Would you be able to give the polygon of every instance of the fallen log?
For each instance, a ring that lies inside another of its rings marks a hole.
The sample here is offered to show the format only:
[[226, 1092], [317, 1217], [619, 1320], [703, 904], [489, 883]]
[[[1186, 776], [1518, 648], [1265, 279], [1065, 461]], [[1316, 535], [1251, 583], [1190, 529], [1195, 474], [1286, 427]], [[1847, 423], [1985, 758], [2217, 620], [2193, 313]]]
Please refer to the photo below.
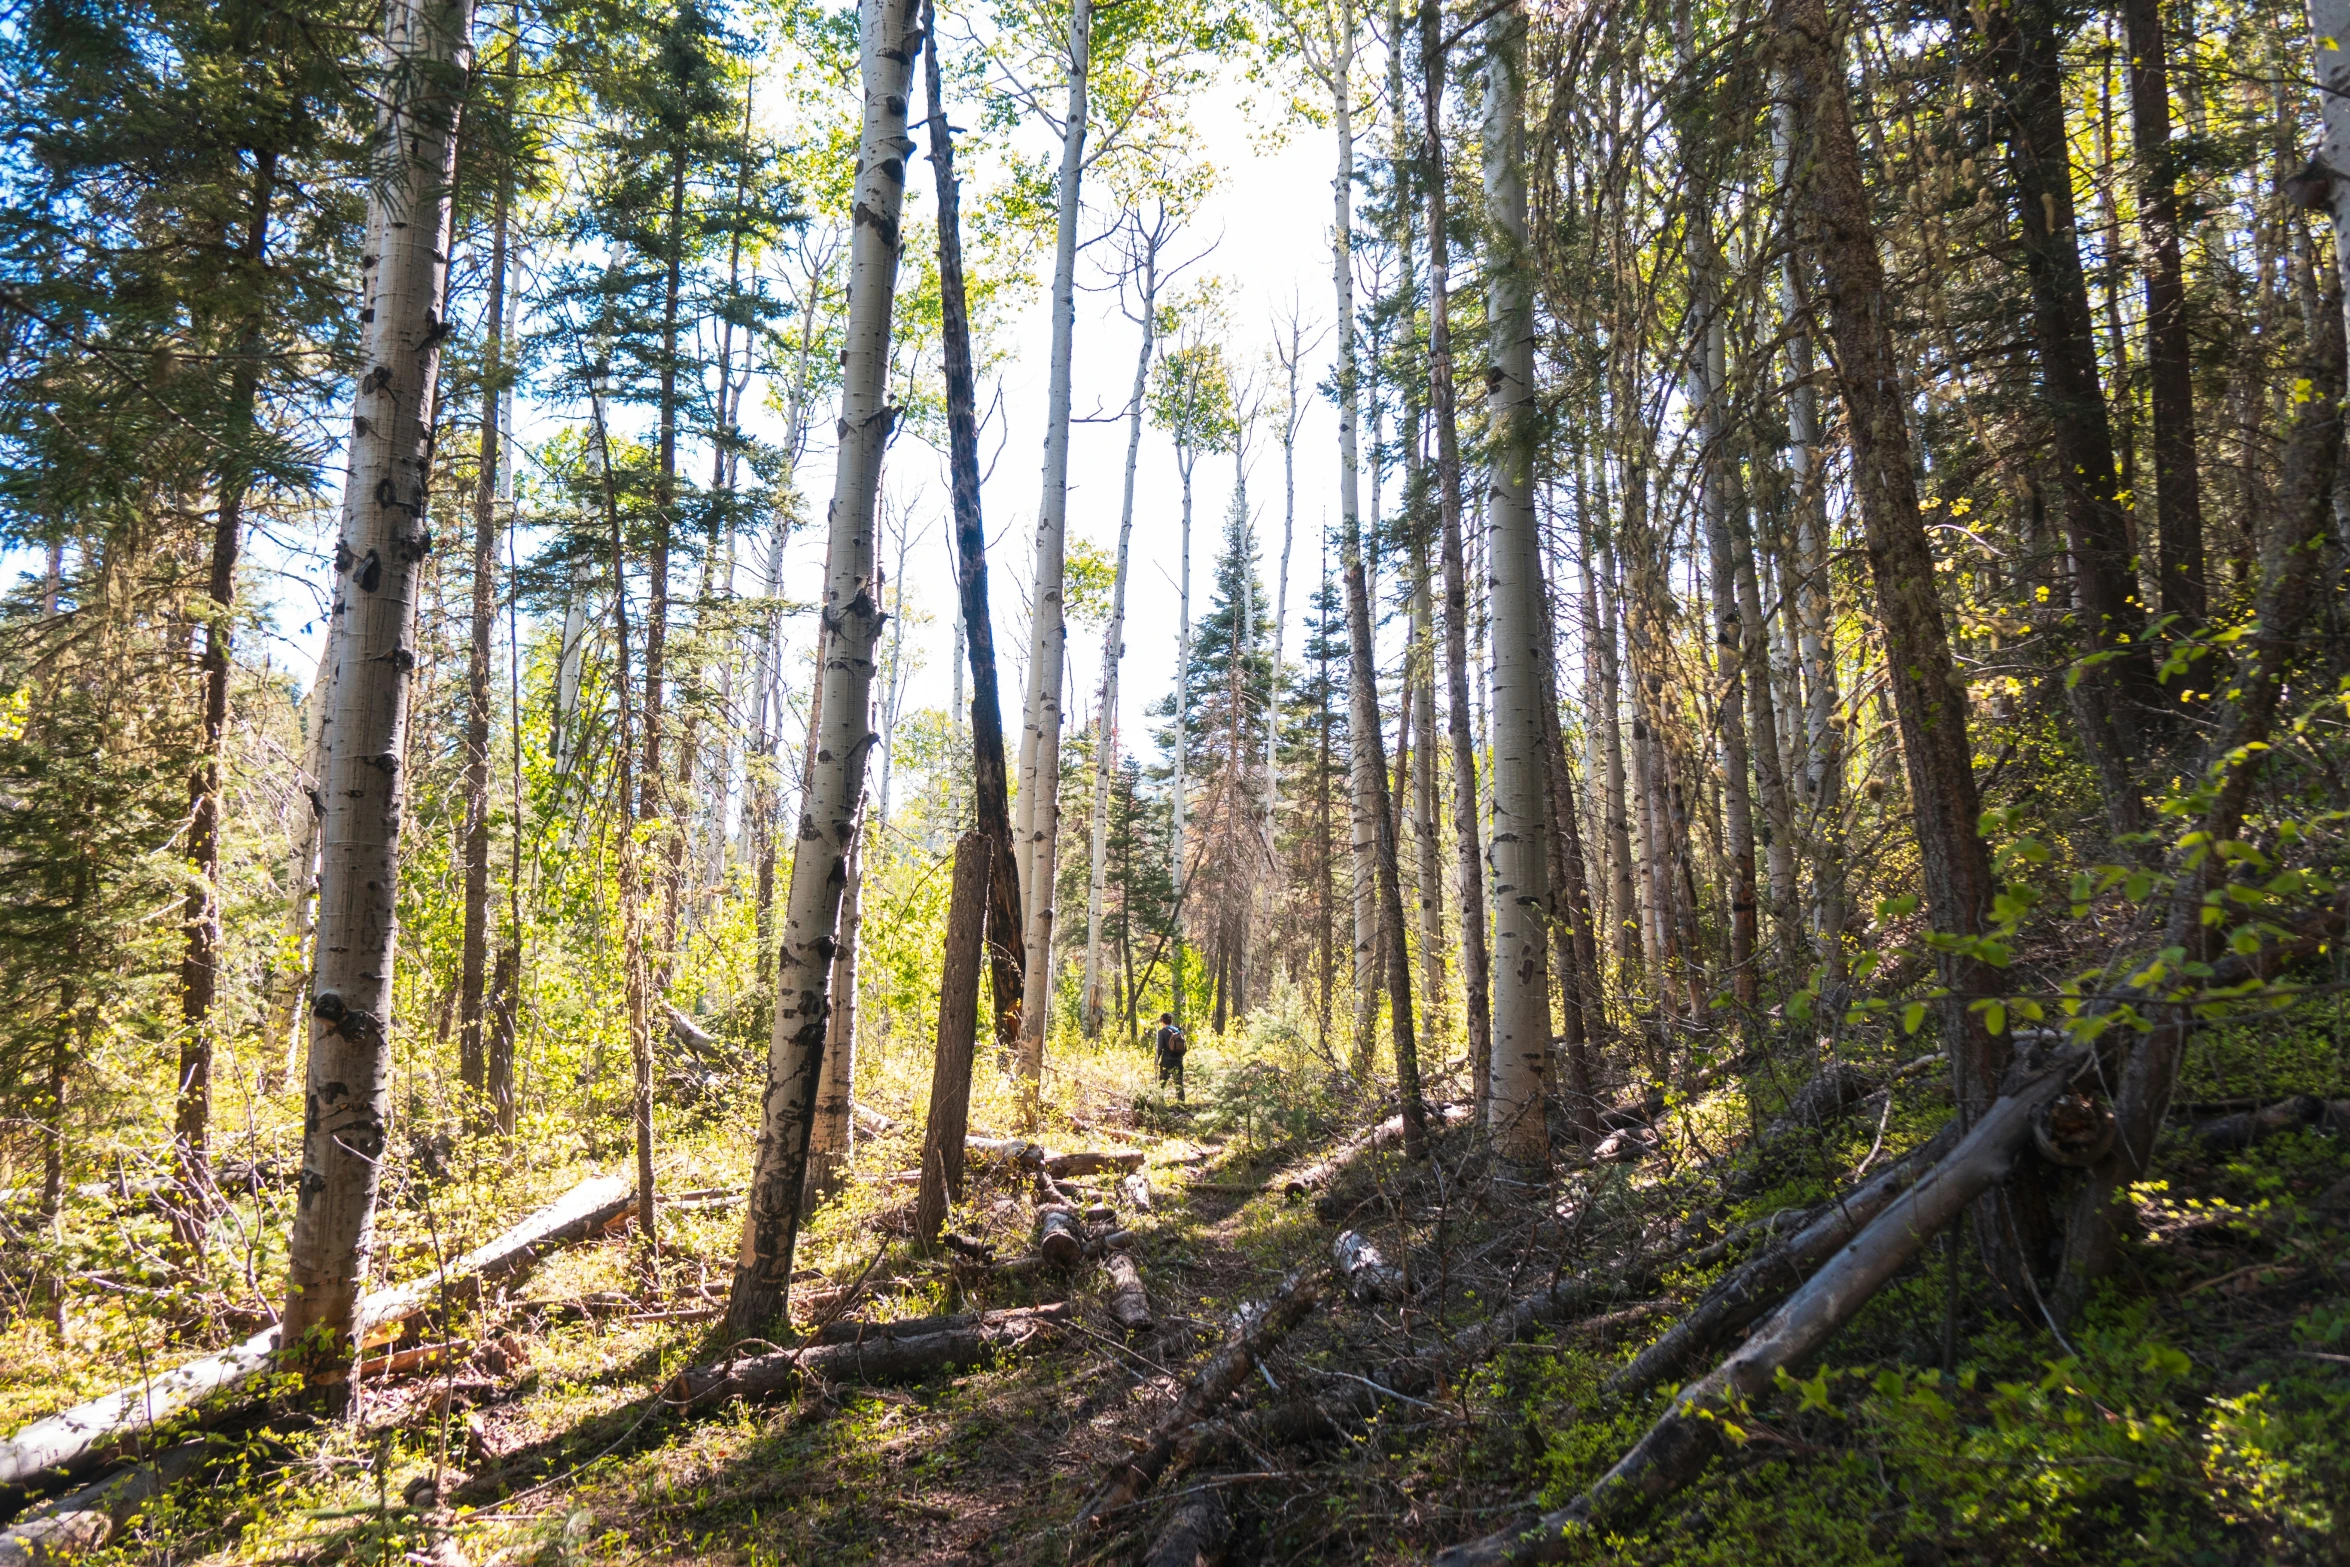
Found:
[[2203, 1120], [2192, 1126], [2191, 1136], [2208, 1150], [2231, 1151], [2247, 1148], [2269, 1137], [2308, 1126], [2330, 1124], [2338, 1130], [2350, 1132], [2350, 1100], [2327, 1101], [2312, 1095], [2296, 1095], [2256, 1108]]
[[1144, 1559], [1145, 1567], [1195, 1567], [1220, 1560], [1231, 1533], [1230, 1513], [1220, 1487], [1209, 1483], [1184, 1495], [1154, 1540]]
[[1785, 1297], [1877, 1217], [1957, 1143], [1960, 1130], [1954, 1120], [1920, 1148], [1891, 1165], [1851, 1193], [1819, 1207], [1797, 1232], [1742, 1264], [1716, 1283], [1679, 1322], [1608, 1379], [1604, 1390], [1620, 1398], [1635, 1397], [1730, 1338]]
[[674, 1401], [689, 1408], [732, 1397], [755, 1398], [791, 1390], [806, 1381], [825, 1383], [872, 1383], [909, 1380], [941, 1370], [968, 1370], [991, 1363], [1001, 1352], [1021, 1350], [1068, 1318], [1071, 1308], [1062, 1302], [1017, 1313], [991, 1314], [967, 1325], [907, 1336], [877, 1330], [848, 1341], [773, 1352], [682, 1372], [672, 1385]]
[[1112, 1317], [1128, 1332], [1148, 1331], [1153, 1325], [1153, 1318], [1137, 1264], [1130, 1254], [1122, 1249], [1105, 1252], [1102, 1265], [1110, 1281], [1109, 1311]]
[[[274, 1326], [233, 1347], [167, 1370], [147, 1380], [30, 1424], [0, 1442], [0, 1486], [24, 1486], [48, 1474], [70, 1477], [85, 1474], [133, 1449], [158, 1426], [220, 1395], [235, 1393], [222, 1408], [260, 1392], [252, 1381], [270, 1370], [280, 1344]], [[422, 1313], [446, 1287], [481, 1284], [512, 1277], [553, 1247], [592, 1236], [632, 1201], [633, 1187], [622, 1177], [588, 1179], [483, 1246], [461, 1256], [433, 1274], [362, 1296], [357, 1321], [363, 1343], [374, 1330], [406, 1321]]]
[[1120, 1192], [1130, 1207], [1139, 1212], [1150, 1212], [1153, 1205], [1153, 1190], [1147, 1176], [1137, 1170], [1123, 1177], [1120, 1183]]
[[1938, 1233], [1984, 1193], [2004, 1180], [2031, 1141], [2033, 1111], [2065, 1089], [2089, 1057], [2077, 1047], [2020, 1076], [1946, 1156], [1911, 1185], [1752, 1333], [1735, 1353], [1676, 1397], [1666, 1412], [1617, 1464], [1567, 1507], [1448, 1550], [1437, 1557], [1437, 1567], [1476, 1567], [1563, 1559], [1574, 1536], [1618, 1525], [1693, 1478], [1711, 1461], [1726, 1415], [1769, 1391], [1779, 1370], [1794, 1367], [1820, 1348]]
[[884, 1136], [896, 1131], [898, 1123], [894, 1119], [860, 1102], [851, 1100], [851, 1116], [858, 1130], [872, 1136]]
[[836, 1321], [825, 1325], [810, 1336], [810, 1344], [827, 1346], [919, 1338], [974, 1329], [1011, 1330], [1032, 1322], [1059, 1322], [1067, 1317], [1069, 1309], [1064, 1302], [1037, 1306], [905, 1319], [890, 1322]]
[[1260, 1310], [1246, 1312], [1225, 1345], [1191, 1380], [1173, 1409], [1157, 1424], [1151, 1443], [1118, 1468], [1080, 1511], [1079, 1524], [1100, 1527], [1106, 1515], [1131, 1503], [1147, 1491], [1170, 1464], [1185, 1441], [1243, 1383], [1261, 1358], [1302, 1320], [1318, 1301], [1323, 1281], [1318, 1270], [1293, 1273]]
[[1045, 1263], [1056, 1268], [1072, 1267], [1084, 1253], [1084, 1237], [1077, 1215], [1065, 1207], [1040, 1209], [1037, 1250]]
[[[1400, 1142], [1403, 1136], [1403, 1118], [1400, 1113], [1378, 1123], [1372, 1129], [1341, 1144], [1321, 1160], [1295, 1171], [1283, 1179], [1281, 1189], [1286, 1197], [1300, 1198], [1319, 1190], [1368, 1153]], [[1473, 1112], [1469, 1106], [1456, 1104], [1430, 1108], [1439, 1128], [1453, 1127], [1472, 1119]]]
[[100, 1551], [159, 1494], [197, 1471], [210, 1452], [208, 1444], [200, 1440], [177, 1444], [147, 1461], [30, 1510], [0, 1535], [0, 1567], [34, 1567]]
[[1042, 1164], [1046, 1172], [1057, 1178], [1103, 1173], [1122, 1173], [1140, 1170], [1147, 1159], [1142, 1151], [1073, 1151], [1043, 1156]]
[[965, 1157], [1009, 1163], [1020, 1166], [1041, 1166], [1047, 1153], [1041, 1144], [1018, 1138], [999, 1139], [968, 1135], [964, 1140]]
[[1402, 1271], [1388, 1263], [1376, 1245], [1357, 1231], [1350, 1229], [1341, 1232], [1334, 1240], [1332, 1250], [1334, 1270], [1350, 1298], [1359, 1304], [1371, 1304], [1400, 1297], [1404, 1283]]

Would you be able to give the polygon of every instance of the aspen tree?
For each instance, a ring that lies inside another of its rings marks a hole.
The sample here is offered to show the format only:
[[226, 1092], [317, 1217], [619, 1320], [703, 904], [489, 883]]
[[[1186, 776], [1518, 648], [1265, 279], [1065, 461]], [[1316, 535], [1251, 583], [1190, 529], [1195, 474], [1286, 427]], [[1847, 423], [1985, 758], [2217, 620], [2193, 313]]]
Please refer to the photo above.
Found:
[[361, 295], [360, 357], [329, 633], [335, 653], [334, 702], [324, 754], [320, 887], [301, 1186], [288, 1245], [288, 1285], [280, 1342], [337, 1362], [354, 1351], [357, 1300], [370, 1261], [389, 1110], [389, 1058], [405, 743], [416, 600], [430, 538], [426, 515], [427, 475], [444, 321], [458, 109], [472, 63], [470, 0], [392, 0], [384, 23], [391, 88], [378, 127], [389, 165], [369, 196]]
[[837, 462], [823, 596], [824, 653], [816, 675], [824, 705], [821, 734], [801, 815], [777, 958], [777, 996], [753, 1185], [728, 1308], [729, 1331], [745, 1337], [770, 1324], [786, 1307], [829, 1007], [828, 991], [837, 920], [870, 743], [869, 696], [882, 617], [876, 597], [874, 518], [881, 462], [895, 412], [885, 399], [907, 159], [915, 148], [907, 134], [913, 52], [919, 43], [918, 0], [861, 0], [860, 75], [863, 102]]
[[1547, 946], [1551, 901], [1547, 859], [1550, 807], [1543, 711], [1552, 704], [1543, 564], [1533, 492], [1535, 445], [1532, 307], [1524, 281], [1528, 226], [1522, 163], [1522, 12], [1513, 6], [1490, 21], [1484, 82], [1483, 181], [1491, 248], [1486, 259], [1491, 365], [1488, 396], [1494, 428], [1490, 488], [1491, 541], [1487, 596], [1492, 612], [1494, 970], [1490, 1090], [1483, 1116], [1499, 1154], [1520, 1165], [1546, 1165], [1550, 1151], [1542, 1099], [1551, 1039]]

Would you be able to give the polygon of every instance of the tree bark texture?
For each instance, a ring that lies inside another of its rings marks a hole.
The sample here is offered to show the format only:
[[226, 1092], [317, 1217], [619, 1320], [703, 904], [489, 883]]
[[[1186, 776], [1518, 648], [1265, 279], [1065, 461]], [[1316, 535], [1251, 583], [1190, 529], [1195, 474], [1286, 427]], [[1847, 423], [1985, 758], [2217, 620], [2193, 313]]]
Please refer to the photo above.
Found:
[[982, 939], [987, 915], [987, 885], [996, 848], [984, 833], [970, 832], [957, 841], [948, 916], [930, 1095], [917, 1188], [916, 1235], [926, 1243], [936, 1242], [952, 1201], [960, 1197], [976, 1034]]
[[320, 891], [300, 1189], [289, 1241], [284, 1341], [332, 1362], [354, 1349], [358, 1296], [372, 1255], [372, 1224], [385, 1147], [405, 738], [416, 601], [430, 539], [426, 510], [433, 412], [442, 340], [457, 119], [470, 62], [470, 0], [390, 0], [384, 46], [403, 65], [383, 112], [384, 142], [398, 152], [384, 182], [369, 194], [361, 287], [360, 366], [328, 634], [335, 651], [334, 710], [326, 735]]
[[[1549, 620], [1533, 479], [1537, 435], [1533, 388], [1534, 330], [1527, 279], [1528, 220], [1522, 161], [1523, 13], [1514, 5], [1488, 23], [1483, 136], [1483, 184], [1493, 248], [1486, 264], [1491, 361], [1486, 394], [1492, 428], [1489, 574], [1484, 586], [1492, 618], [1493, 822], [1491, 840], [1494, 929], [1490, 1096], [1482, 1112], [1500, 1155], [1519, 1165], [1546, 1166], [1550, 1154], [1543, 1095], [1551, 1046], [1548, 945], [1553, 889], [1549, 886], [1550, 790], [1544, 710], [1556, 711], [1550, 689]], [[1447, 599], [1453, 598], [1453, 532], [1448, 530]], [[1464, 924], [1470, 899], [1483, 889], [1463, 886]], [[1459, 718], [1455, 719], [1455, 755], [1460, 756]]]
[[828, 1016], [828, 990], [838, 916], [870, 743], [869, 699], [882, 616], [875, 595], [874, 515], [881, 461], [895, 411], [885, 400], [906, 160], [914, 149], [905, 132], [913, 53], [920, 43], [917, 0], [861, 0], [860, 33], [863, 120], [856, 182], [843, 388], [823, 606], [823, 724], [799, 827], [777, 961], [778, 991], [756, 1166], [727, 1318], [730, 1332], [747, 1338], [784, 1314]]
[[1072, 0], [1068, 32], [1069, 70], [1057, 191], [1056, 242], [1044, 465], [1032, 593], [1032, 635], [1022, 751], [1024, 762], [1018, 801], [1028, 873], [1022, 890], [1027, 934], [1018, 1069], [1023, 1086], [1026, 1123], [1033, 1128], [1052, 999], [1062, 700], [1067, 637], [1063, 599], [1076, 251], [1087, 118], [1093, 0]]

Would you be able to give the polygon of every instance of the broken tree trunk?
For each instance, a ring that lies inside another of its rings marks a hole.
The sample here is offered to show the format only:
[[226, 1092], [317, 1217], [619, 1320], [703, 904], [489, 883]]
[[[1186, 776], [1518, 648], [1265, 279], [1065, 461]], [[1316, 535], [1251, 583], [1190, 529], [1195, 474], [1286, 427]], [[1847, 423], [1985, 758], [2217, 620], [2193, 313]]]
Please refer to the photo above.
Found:
[[1293, 1273], [1261, 1310], [1246, 1314], [1225, 1345], [1193, 1378], [1176, 1405], [1156, 1426], [1151, 1443], [1114, 1472], [1079, 1514], [1079, 1524], [1099, 1527], [1107, 1515], [1142, 1496], [1168, 1467], [1186, 1436], [1239, 1388], [1259, 1359], [1303, 1320], [1319, 1299], [1323, 1278], [1314, 1270]]
[[1619, 1397], [1635, 1398], [1696, 1357], [1721, 1344], [1802, 1283], [1810, 1271], [1838, 1251], [1906, 1191], [1958, 1141], [1958, 1124], [1953, 1120], [1937, 1136], [1848, 1195], [1824, 1205], [1810, 1221], [1789, 1238], [1743, 1263], [1714, 1285], [1680, 1321], [1607, 1381], [1606, 1391]]
[[1388, 1263], [1373, 1241], [1351, 1228], [1341, 1232], [1334, 1240], [1332, 1249], [1334, 1269], [1351, 1299], [1360, 1304], [1370, 1304], [1399, 1297], [1404, 1289], [1404, 1277], [1401, 1270]]
[[1109, 1250], [1103, 1258], [1104, 1269], [1110, 1281], [1109, 1312], [1120, 1326], [1130, 1332], [1146, 1331], [1153, 1326], [1153, 1318], [1138, 1266], [1126, 1250]]
[[34, 1567], [100, 1551], [157, 1496], [197, 1471], [211, 1450], [205, 1441], [191, 1441], [175, 1445], [145, 1463], [99, 1481], [29, 1512], [0, 1534], [0, 1567]]
[[975, 1052], [981, 951], [993, 845], [981, 833], [965, 833], [957, 843], [949, 908], [932, 1080], [916, 1207], [916, 1235], [925, 1243], [936, 1242], [952, 1201], [961, 1195], [973, 1057]]
[[[51, 1471], [71, 1476], [88, 1472], [130, 1450], [159, 1425], [205, 1401], [236, 1389], [241, 1402], [249, 1379], [269, 1370], [279, 1347], [279, 1328], [273, 1327], [239, 1344], [33, 1423], [0, 1442], [0, 1485], [24, 1485]], [[621, 1177], [589, 1179], [485, 1245], [426, 1277], [364, 1295], [358, 1307], [358, 1334], [419, 1315], [448, 1285], [508, 1278], [533, 1263], [549, 1248], [593, 1235], [632, 1201], [633, 1187]]]
[[682, 1374], [674, 1388], [678, 1403], [698, 1406], [731, 1396], [753, 1398], [788, 1391], [805, 1381], [870, 1383], [913, 1379], [939, 1370], [965, 1370], [991, 1363], [1001, 1352], [1022, 1350], [1071, 1314], [1067, 1304], [1053, 1304], [1018, 1313], [991, 1314], [967, 1325], [905, 1336], [877, 1327], [848, 1342], [815, 1345], [697, 1368]]
[[1753, 1333], [1740, 1349], [1705, 1377], [1685, 1388], [1631, 1451], [1568, 1507], [1446, 1551], [1437, 1558], [1438, 1567], [1471, 1567], [1563, 1559], [1574, 1536], [1630, 1518], [1700, 1473], [1714, 1453], [1726, 1413], [1767, 1393], [1780, 1370], [1798, 1365], [1819, 1348], [1973, 1201], [2006, 1179], [2031, 1141], [2034, 1111], [2063, 1091], [2089, 1058], [2085, 1050], [2071, 1047], [2025, 1075], [1991, 1105], [1953, 1151], [1900, 1196]]
[[1230, 1513], [1219, 1487], [1205, 1484], [1183, 1498], [1153, 1542], [1145, 1558], [1145, 1567], [1198, 1567], [1202, 1563], [1220, 1560], [1231, 1531]]

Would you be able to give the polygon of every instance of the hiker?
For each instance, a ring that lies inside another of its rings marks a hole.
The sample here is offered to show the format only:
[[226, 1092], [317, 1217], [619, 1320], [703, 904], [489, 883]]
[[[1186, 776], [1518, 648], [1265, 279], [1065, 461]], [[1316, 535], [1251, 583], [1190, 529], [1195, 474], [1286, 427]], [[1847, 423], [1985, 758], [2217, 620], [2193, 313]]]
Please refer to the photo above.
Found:
[[1185, 1103], [1184, 1060], [1188, 1045], [1184, 1032], [1174, 1024], [1171, 1013], [1162, 1012], [1155, 1035], [1160, 1087], [1165, 1088], [1171, 1076], [1174, 1081], [1178, 1103]]

